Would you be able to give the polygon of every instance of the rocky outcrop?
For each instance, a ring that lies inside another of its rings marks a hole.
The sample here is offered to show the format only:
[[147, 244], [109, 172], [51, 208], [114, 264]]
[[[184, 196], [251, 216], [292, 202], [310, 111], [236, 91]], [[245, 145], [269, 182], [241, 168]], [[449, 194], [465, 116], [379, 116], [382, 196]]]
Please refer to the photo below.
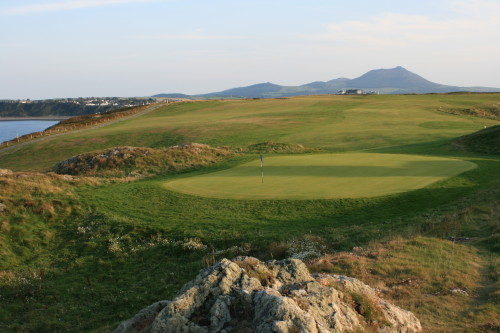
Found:
[[342, 276], [327, 274], [311, 275], [303, 262], [297, 259], [275, 260], [264, 263], [252, 257], [238, 257], [232, 261], [224, 259], [213, 266], [200, 272], [196, 279], [186, 284], [172, 301], [161, 301], [141, 310], [138, 314], [115, 329], [114, 333], [149, 332], [191, 332], [195, 333], [228, 332], [269, 332], [290, 333], [294, 332], [317, 333], [365, 331], [388, 332], [422, 332], [419, 320], [410, 312], [402, 309], [380, 298], [375, 290], [358, 280]]

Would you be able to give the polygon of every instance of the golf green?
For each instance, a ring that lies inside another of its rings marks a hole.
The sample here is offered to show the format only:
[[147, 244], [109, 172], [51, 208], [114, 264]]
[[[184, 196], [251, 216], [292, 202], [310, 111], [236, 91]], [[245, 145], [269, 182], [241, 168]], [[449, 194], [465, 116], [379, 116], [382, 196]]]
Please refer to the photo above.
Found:
[[324, 199], [373, 197], [415, 190], [475, 168], [475, 164], [467, 161], [437, 157], [395, 154], [353, 153], [344, 154], [326, 154], [294, 155], [265, 157], [262, 170], [259, 159], [222, 171], [168, 181], [163, 184], [167, 189], [187, 194], [213, 198], [258, 200], [263, 199]]

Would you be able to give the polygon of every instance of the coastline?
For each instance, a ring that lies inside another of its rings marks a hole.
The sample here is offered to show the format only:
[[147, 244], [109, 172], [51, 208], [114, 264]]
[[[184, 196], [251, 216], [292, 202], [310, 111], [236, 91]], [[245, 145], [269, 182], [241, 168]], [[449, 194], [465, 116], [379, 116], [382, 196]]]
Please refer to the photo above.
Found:
[[68, 119], [74, 117], [72, 116], [42, 116], [38, 117], [0, 117], [0, 121], [15, 121], [32, 120], [36, 120], [59, 121]]

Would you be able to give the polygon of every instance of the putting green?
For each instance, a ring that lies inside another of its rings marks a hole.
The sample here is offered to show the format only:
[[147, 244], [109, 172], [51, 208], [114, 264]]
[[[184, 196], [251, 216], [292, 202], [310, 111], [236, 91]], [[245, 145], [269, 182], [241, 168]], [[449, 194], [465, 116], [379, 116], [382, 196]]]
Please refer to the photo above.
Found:
[[320, 199], [372, 197], [404, 192], [421, 188], [443, 179], [454, 176], [476, 167], [476, 164], [467, 161], [435, 157], [407, 155], [362, 153], [348, 153], [344, 154], [320, 154], [264, 157], [264, 177], [262, 183], [260, 163], [259, 159], [227, 170], [169, 181], [163, 184], [167, 189], [187, 194], [208, 197], [230, 199]]

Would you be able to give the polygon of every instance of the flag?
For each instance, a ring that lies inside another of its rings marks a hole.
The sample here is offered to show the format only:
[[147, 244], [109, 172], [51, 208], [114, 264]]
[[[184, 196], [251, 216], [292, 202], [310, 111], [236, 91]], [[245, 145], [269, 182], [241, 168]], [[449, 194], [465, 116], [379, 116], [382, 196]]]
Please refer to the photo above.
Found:
[[263, 155], [260, 155], [260, 161], [263, 162]]

